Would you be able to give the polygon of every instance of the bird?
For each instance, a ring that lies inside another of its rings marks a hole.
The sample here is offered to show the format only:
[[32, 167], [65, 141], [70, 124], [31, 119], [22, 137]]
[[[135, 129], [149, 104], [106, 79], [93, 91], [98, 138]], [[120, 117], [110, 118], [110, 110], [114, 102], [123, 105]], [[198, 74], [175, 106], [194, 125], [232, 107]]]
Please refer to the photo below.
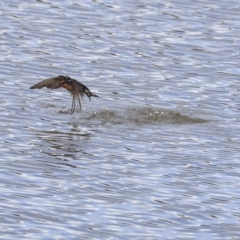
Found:
[[80, 111], [81, 109], [81, 100], [84, 95], [85, 94], [91, 101], [91, 97], [99, 97], [99, 96], [92, 93], [85, 85], [74, 79], [68, 76], [64, 76], [60, 75], [58, 76], [46, 79], [30, 87], [30, 89], [40, 89], [44, 87], [48, 88], [53, 89], [61, 88], [62, 87], [68, 90], [72, 95], [73, 96], [72, 101], [71, 114], [73, 114], [76, 108], [76, 101], [79, 106]]

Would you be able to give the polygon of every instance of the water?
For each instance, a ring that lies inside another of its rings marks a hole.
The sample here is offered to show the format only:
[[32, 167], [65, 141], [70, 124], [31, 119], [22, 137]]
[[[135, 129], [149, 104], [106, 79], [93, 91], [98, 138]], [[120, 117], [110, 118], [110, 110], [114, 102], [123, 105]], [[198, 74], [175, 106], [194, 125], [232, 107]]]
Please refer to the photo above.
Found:
[[[182, 1], [97, 1], [27, 1], [5, 0], [0, 2], [1, 12], [0, 59], [1, 63], [0, 82], [0, 126], [1, 130], [0, 147], [1, 156], [0, 207], [0, 239], [152, 239], [240, 239], [239, 223], [240, 217], [240, 190], [239, 179], [240, 167], [239, 108], [240, 73], [238, 61], [240, 48], [238, 33], [240, 5], [238, 1], [197, 1], [193, 3]], [[41, 80], [59, 75], [68, 75], [80, 81], [104, 99], [83, 99], [83, 110], [70, 115], [71, 97], [64, 89], [51, 90], [47, 89], [28, 89]]]

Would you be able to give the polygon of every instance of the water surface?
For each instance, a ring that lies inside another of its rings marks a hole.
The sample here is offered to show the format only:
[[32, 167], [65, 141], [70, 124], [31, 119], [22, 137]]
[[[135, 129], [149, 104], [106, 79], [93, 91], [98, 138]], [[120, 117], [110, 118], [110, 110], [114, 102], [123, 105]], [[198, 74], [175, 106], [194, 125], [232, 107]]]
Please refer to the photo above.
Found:
[[[1, 163], [0, 199], [1, 239], [141, 239], [240, 239], [239, 220], [240, 216], [239, 201], [240, 146], [239, 129], [240, 90], [239, 77], [239, 1], [196, 1], [192, 3], [181, 1], [87, 1], [81, 2], [72, 0], [60, 1], [4, 1], [0, 2], [1, 12], [0, 59], [1, 63], [0, 82], [0, 120], [1, 136], [0, 141]], [[28, 89], [37, 82], [60, 74], [70, 76], [82, 82], [102, 98], [83, 99], [83, 110], [70, 115], [71, 97], [64, 89], [52, 90], [46, 89], [34, 90]]]

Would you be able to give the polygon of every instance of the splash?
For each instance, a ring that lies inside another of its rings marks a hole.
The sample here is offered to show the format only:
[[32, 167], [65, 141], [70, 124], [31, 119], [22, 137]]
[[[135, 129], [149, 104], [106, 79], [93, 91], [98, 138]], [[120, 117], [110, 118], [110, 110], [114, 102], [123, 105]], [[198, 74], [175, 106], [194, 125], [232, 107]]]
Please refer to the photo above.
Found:
[[207, 122], [207, 120], [195, 117], [186, 116], [178, 112], [158, 108], [146, 107], [141, 108], [137, 107], [136, 108], [132, 107], [133, 108], [128, 108], [124, 110], [119, 111], [113, 110], [103, 110], [87, 113], [89, 114], [83, 118], [92, 121], [97, 121], [104, 125], [105, 124], [110, 124], [114, 125], [119, 124], [133, 124], [137, 125], [156, 124], [201, 124]]

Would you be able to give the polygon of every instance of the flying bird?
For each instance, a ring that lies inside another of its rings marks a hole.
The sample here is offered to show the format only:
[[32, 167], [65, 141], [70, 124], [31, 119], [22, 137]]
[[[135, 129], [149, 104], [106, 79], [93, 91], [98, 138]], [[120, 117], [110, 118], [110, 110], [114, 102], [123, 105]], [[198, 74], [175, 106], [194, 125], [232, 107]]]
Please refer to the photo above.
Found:
[[85, 93], [89, 99], [89, 101], [91, 97], [99, 97], [91, 92], [85, 85], [81, 83], [76, 80], [69, 77], [70, 76], [65, 76], [59, 75], [59, 76], [46, 79], [30, 87], [30, 89], [40, 89], [44, 87], [48, 88], [53, 89], [61, 88], [62, 87], [68, 90], [72, 95], [73, 96], [72, 101], [71, 114], [73, 114], [76, 108], [76, 102], [79, 106], [80, 111], [81, 109], [81, 99], [84, 95]]

